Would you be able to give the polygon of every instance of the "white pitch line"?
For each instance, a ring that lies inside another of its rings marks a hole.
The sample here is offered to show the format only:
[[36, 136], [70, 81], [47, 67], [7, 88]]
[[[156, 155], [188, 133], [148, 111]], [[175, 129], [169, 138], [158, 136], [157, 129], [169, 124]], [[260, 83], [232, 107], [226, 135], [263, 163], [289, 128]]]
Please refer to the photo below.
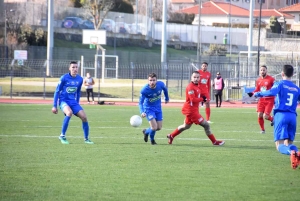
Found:
[[[47, 136], [29, 135], [14, 135], [0, 134], [0, 137], [14, 137], [33, 138], [58, 138], [58, 134], [57, 136]], [[222, 137], [222, 140], [229, 141], [238, 141], [256, 142], [273, 142], [273, 140], [249, 139], [231, 139], [233, 138], [223, 139]], [[91, 136], [91, 139], [135, 139], [139, 140], [143, 139], [139, 137], [119, 137], [121, 136], [115, 137], [107, 137]], [[177, 137], [175, 138], [179, 140], [194, 141], [207, 141], [210, 139], [204, 138], [181, 138]], [[68, 136], [67, 134], [67, 138], [82, 138], [82, 136]], [[161, 138], [157, 137], [155, 139], [161, 140], [165, 140], [168, 138]], [[296, 142], [300, 142], [300, 141], [293, 141]]]

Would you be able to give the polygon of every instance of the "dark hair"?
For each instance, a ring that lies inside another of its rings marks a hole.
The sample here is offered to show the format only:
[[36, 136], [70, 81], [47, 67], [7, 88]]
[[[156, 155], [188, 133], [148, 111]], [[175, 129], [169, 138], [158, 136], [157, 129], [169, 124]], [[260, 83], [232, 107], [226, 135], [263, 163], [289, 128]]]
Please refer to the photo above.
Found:
[[73, 64], [77, 64], [77, 61], [72, 61], [71, 60], [70, 65]]
[[204, 64], [208, 65], [208, 63], [206, 62], [202, 62], [202, 64]]
[[292, 77], [294, 73], [294, 69], [292, 65], [284, 65], [283, 68], [283, 72], [286, 76], [290, 78], [291, 77]]
[[221, 75], [220, 72], [217, 72], [217, 75]]
[[148, 75], [148, 79], [149, 77], [154, 78], [154, 77], [157, 78], [157, 75], [155, 73], [151, 73]]
[[199, 71], [193, 71], [192, 75], [193, 74], [195, 73], [196, 74], [200, 74]]
[[261, 67], [263, 67], [267, 69], [267, 66], [265, 65], [261, 65]]

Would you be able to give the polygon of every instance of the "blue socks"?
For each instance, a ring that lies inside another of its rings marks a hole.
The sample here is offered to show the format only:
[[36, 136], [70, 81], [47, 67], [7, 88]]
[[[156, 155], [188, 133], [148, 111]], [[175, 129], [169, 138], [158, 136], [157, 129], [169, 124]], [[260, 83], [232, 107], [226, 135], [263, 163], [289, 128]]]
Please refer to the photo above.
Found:
[[64, 117], [61, 133], [61, 135], [65, 135], [66, 132], [69, 124], [69, 122], [71, 118], [72, 117], [66, 116], [65, 115], [65, 119]]
[[149, 134], [151, 142], [152, 141], [154, 140], [155, 133], [156, 135], [156, 130], [151, 130], [150, 134]]
[[156, 132], [154, 129], [153, 131], [150, 127], [146, 129], [145, 134], [149, 135], [150, 136], [150, 140], [153, 141], [154, 139], [154, 135], [155, 137]]
[[290, 155], [290, 151], [293, 150], [296, 152], [298, 151], [298, 149], [295, 145], [291, 144], [292, 145], [287, 146], [283, 144], [280, 144], [278, 147], [278, 151], [283, 154]]
[[152, 129], [150, 127], [146, 129], [145, 134], [149, 135], [152, 131]]
[[85, 141], [87, 138], [88, 140], [89, 132], [89, 126], [88, 122], [82, 122], [82, 126], [84, 134]]

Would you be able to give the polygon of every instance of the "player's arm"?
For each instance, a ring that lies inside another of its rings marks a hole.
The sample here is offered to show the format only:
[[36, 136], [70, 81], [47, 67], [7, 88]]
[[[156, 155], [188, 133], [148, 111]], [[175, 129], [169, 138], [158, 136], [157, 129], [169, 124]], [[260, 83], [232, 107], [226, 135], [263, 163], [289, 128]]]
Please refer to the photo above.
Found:
[[246, 93], [250, 96], [248, 97], [252, 97], [256, 92], [260, 91], [260, 86], [258, 84], [258, 80], [256, 80], [256, 86], [254, 91], [252, 92]]
[[261, 92], [257, 92], [253, 95], [256, 97], [264, 97], [275, 96], [279, 93], [280, 87], [281, 86], [280, 83], [275, 83], [271, 89], [269, 90], [268, 90]]
[[202, 102], [204, 99], [200, 96], [200, 92], [199, 94], [196, 98], [195, 93], [195, 92], [193, 88], [189, 87], [186, 89], [188, 93], [187, 92], [190, 101], [195, 103]]
[[165, 98], [165, 103], [168, 103], [169, 101], [169, 97], [168, 90], [165, 84], [163, 84], [163, 88], [162, 88]]
[[94, 79], [92, 77], [92, 85], [96, 84], [95, 83]]
[[146, 114], [145, 113], [143, 104], [145, 100], [145, 95], [143, 95], [142, 91], [141, 91], [139, 99], [139, 105], [140, 115], [141, 113], [142, 117], [145, 117]]
[[64, 81], [63, 76], [61, 76], [56, 88], [55, 93], [54, 91], [53, 105], [52, 112], [56, 114], [57, 114], [58, 110], [57, 112], [57, 105], [59, 97], [59, 95], [62, 90], [64, 83]]
[[207, 86], [208, 84], [208, 92], [210, 95], [211, 85], [211, 74], [208, 79]]
[[222, 79], [222, 91], [224, 89], [225, 85], [223, 78]]
[[79, 85], [77, 89], [76, 98], [77, 103], [79, 104], [81, 95], [81, 90], [83, 82], [82, 78], [81, 80], [81, 84], [80, 82]]

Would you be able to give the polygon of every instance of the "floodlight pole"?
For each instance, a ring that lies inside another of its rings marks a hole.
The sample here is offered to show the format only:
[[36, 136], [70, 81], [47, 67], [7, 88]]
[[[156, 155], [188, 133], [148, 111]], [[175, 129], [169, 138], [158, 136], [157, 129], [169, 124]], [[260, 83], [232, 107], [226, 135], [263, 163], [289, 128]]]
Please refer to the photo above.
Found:
[[257, 59], [258, 73], [259, 75], [260, 61], [260, 37], [261, 25], [261, 21], [262, 5], [262, 0], [260, 0], [260, 8], [259, 21], [258, 36], [258, 50]]

